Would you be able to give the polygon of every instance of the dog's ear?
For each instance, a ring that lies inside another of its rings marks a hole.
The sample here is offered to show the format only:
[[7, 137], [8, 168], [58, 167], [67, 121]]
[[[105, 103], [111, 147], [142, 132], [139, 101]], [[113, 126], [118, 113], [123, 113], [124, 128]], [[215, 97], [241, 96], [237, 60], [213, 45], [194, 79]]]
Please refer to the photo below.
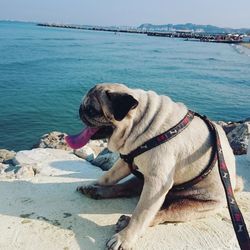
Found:
[[111, 103], [112, 112], [116, 120], [119, 121], [123, 120], [130, 110], [137, 108], [138, 102], [133, 96], [126, 93], [108, 92], [107, 90], [106, 94]]

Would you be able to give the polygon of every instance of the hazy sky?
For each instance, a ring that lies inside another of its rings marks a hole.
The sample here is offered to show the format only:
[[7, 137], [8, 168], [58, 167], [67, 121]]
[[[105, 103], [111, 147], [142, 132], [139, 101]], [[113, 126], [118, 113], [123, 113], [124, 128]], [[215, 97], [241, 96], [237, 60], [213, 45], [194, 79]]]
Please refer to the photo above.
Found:
[[173, 23], [183, 23], [190, 22], [198, 24], [211, 24], [224, 27], [236, 27], [234, 28], [245, 27], [250, 28], [250, 0], [168, 0], [90, 0], [0, 0], [0, 19], [20, 20], [31, 21], [50, 22], [99, 25], [138, 25], [144, 23], [162, 24]]

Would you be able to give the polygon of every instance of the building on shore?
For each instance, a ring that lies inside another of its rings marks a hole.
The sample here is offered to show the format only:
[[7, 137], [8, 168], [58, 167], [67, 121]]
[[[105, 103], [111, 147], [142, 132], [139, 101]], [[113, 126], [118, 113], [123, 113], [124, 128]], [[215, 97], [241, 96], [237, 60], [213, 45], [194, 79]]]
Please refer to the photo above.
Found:
[[247, 36], [243, 36], [242, 41], [242, 42], [246, 43], [250, 43], [250, 35], [245, 35]]

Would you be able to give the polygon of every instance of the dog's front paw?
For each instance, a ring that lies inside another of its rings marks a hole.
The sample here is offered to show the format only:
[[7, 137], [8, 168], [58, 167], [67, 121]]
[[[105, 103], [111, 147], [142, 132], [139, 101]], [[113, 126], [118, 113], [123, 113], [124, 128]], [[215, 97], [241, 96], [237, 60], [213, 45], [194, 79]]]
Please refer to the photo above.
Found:
[[128, 225], [130, 220], [130, 216], [122, 215], [118, 220], [115, 226], [115, 232], [117, 232], [117, 233], [124, 229]]
[[114, 235], [111, 237], [112, 238], [108, 240], [106, 244], [106, 249], [109, 250], [128, 250], [132, 249], [130, 244], [129, 243], [121, 234], [118, 233]]
[[100, 190], [101, 192], [101, 187], [94, 183], [92, 184], [80, 186], [77, 187], [77, 191], [85, 195], [90, 198], [97, 199], [101, 199], [102, 197]]

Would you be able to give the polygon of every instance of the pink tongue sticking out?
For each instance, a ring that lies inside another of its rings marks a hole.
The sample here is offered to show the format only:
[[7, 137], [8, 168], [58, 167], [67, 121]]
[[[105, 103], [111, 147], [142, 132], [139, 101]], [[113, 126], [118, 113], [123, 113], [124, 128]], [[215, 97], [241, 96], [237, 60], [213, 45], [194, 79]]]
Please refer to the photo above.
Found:
[[68, 145], [73, 149], [78, 149], [82, 147], [87, 144], [93, 134], [94, 135], [98, 130], [98, 128], [92, 128], [88, 127], [83, 130], [83, 131], [76, 135], [69, 135], [65, 137], [65, 139]]

